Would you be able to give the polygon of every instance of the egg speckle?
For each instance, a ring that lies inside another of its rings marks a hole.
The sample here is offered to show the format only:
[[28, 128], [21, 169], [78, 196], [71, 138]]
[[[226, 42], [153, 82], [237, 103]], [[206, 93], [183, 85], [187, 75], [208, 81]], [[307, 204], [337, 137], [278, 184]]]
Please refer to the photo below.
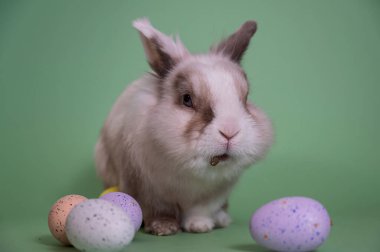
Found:
[[142, 222], [142, 211], [140, 206], [136, 200], [134, 198], [127, 194], [120, 192], [112, 192], [106, 194], [101, 197], [100, 198], [111, 202], [119, 206], [125, 210], [129, 216], [134, 225], [135, 229], [135, 231], [138, 231], [141, 226]]
[[256, 211], [252, 216], [250, 224], [250, 229], [253, 239], [259, 244], [267, 248], [278, 251], [291, 252], [299, 251], [301, 252], [310, 251], [315, 249], [325, 242], [329, 234], [331, 220], [326, 210], [321, 203], [313, 199], [304, 197], [286, 197], [267, 203]]
[[88, 199], [84, 196], [78, 195], [73, 194], [71, 195], [67, 195], [59, 199], [55, 203], [51, 208], [48, 217], [48, 224], [50, 231], [54, 237], [64, 245], [69, 245], [70, 243], [66, 235], [66, 227], [65, 229], [67, 217], [72, 209], [78, 204]]
[[135, 232], [133, 224], [128, 215], [123, 209], [106, 200], [100, 199], [90, 199], [76, 206], [70, 213], [67, 219], [66, 230], [67, 236], [70, 242], [78, 249], [82, 251], [119, 251], [126, 247], [133, 239]]

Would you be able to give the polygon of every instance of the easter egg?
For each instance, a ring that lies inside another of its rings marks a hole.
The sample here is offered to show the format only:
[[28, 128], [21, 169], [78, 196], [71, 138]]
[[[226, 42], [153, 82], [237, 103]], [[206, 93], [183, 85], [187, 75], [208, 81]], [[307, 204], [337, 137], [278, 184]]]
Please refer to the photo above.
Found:
[[322, 204], [313, 199], [305, 197], [285, 197], [268, 203], [259, 208], [252, 216], [250, 224], [251, 235], [256, 242], [266, 248], [277, 251], [290, 252], [301, 251], [299, 252], [311, 251], [322, 245], [329, 236], [331, 221], [328, 212]]
[[59, 199], [55, 203], [51, 208], [48, 217], [48, 223], [49, 229], [52, 235], [60, 242], [65, 245], [71, 244], [67, 238], [65, 229], [67, 217], [72, 209], [78, 204], [88, 199], [84, 196], [78, 195], [73, 194], [71, 195], [67, 195]]
[[90, 199], [79, 204], [71, 211], [67, 219], [66, 228], [67, 237], [73, 246], [82, 251], [119, 251], [125, 248], [133, 239], [135, 232], [134, 227], [127, 213], [121, 208], [108, 201], [100, 199]]
[[108, 193], [113, 192], [118, 192], [119, 190], [120, 189], [116, 186], [108, 188], [102, 192], [99, 196], [100, 197]]
[[111, 202], [119, 206], [124, 209], [129, 216], [134, 225], [135, 231], [138, 231], [141, 226], [142, 222], [142, 211], [140, 206], [136, 200], [134, 198], [127, 194], [120, 192], [112, 192], [107, 194], [106, 194], [101, 197], [100, 198]]

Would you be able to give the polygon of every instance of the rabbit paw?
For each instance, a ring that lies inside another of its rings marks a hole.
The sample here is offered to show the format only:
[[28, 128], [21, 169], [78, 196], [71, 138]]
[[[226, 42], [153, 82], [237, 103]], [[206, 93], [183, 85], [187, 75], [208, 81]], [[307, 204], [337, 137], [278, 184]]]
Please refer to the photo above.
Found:
[[215, 216], [214, 215], [215, 223], [216, 227], [221, 228], [228, 227], [232, 220], [231, 219], [231, 218], [227, 212], [223, 210], [219, 210], [221, 211], [217, 212]]
[[208, 217], [198, 216], [194, 216], [189, 218], [184, 222], [184, 229], [188, 232], [197, 233], [201, 233], [210, 232], [214, 227], [214, 223], [212, 219]]
[[180, 227], [178, 221], [175, 219], [165, 218], [161, 218], [163, 219], [156, 219], [151, 222], [145, 226], [145, 232], [160, 236], [164, 236], [171, 235], [175, 234], [180, 231]]

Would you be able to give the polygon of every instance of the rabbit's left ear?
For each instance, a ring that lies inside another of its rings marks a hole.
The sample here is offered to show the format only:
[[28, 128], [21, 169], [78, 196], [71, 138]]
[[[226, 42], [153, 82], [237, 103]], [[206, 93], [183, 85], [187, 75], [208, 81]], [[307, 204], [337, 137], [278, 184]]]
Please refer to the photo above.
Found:
[[183, 44], [177, 36], [175, 40], [171, 37], [164, 34], [154, 28], [150, 23], [148, 19], [142, 18], [143, 19], [138, 19], [133, 22], [133, 26], [139, 31], [144, 49], [148, 62], [153, 70], [161, 77], [165, 77], [170, 70], [182, 59], [190, 54]]
[[248, 47], [251, 38], [255, 33], [257, 29], [257, 23], [252, 20], [246, 22], [234, 33], [214, 47], [211, 48], [211, 52], [224, 55], [228, 57], [237, 63], [240, 63], [241, 59]]

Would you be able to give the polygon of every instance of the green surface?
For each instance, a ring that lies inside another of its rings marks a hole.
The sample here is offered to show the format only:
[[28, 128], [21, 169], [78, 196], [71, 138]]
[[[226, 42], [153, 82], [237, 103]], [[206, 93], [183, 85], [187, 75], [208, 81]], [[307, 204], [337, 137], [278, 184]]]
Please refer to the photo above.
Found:
[[102, 190], [101, 181], [94, 175], [93, 148], [103, 122], [114, 101], [126, 85], [148, 70], [139, 38], [131, 23], [136, 17], [147, 16], [155, 26], [167, 33], [178, 33], [191, 51], [200, 52], [230, 33], [247, 19], [257, 19], [259, 28], [243, 61], [252, 85], [251, 99], [265, 109], [273, 121], [276, 133], [276, 142], [266, 160], [247, 171], [232, 194], [230, 209], [235, 222], [230, 228], [199, 235], [182, 233], [173, 237], [156, 237], [140, 233], [126, 251], [265, 251], [251, 240], [247, 226], [251, 213], [262, 204], [283, 196], [300, 195], [312, 197], [322, 202], [328, 210], [334, 222], [330, 237], [318, 252], [380, 252], [380, 157], [379, 153], [380, 133], [380, 1], [371, 1], [174, 1], [0, 1], [0, 251], [74, 251], [74, 249], [62, 247], [50, 236], [47, 224], [47, 215], [52, 204], [61, 196], [73, 193], [95, 198]]

